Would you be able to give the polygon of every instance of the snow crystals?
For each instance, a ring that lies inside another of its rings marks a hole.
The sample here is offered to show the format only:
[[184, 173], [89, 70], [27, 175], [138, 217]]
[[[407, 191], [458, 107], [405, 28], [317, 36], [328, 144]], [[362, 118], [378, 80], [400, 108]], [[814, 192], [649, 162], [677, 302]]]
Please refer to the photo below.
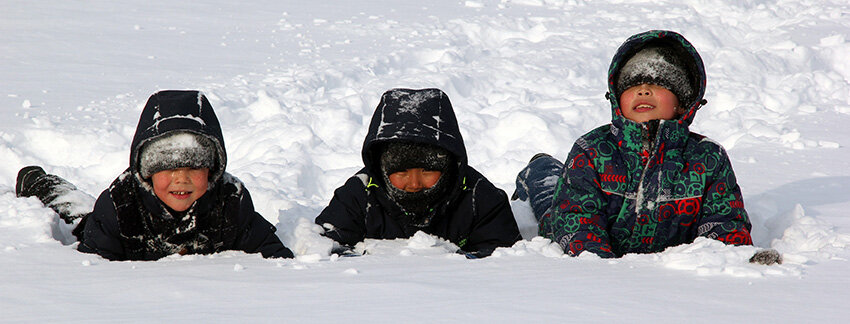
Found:
[[423, 91], [413, 92], [401, 89], [394, 89], [389, 92], [389, 96], [393, 99], [399, 101], [399, 113], [408, 113], [420, 117], [420, 113], [419, 109], [422, 105], [425, 102], [432, 99], [441, 97], [441, 91], [434, 89], [427, 91]]

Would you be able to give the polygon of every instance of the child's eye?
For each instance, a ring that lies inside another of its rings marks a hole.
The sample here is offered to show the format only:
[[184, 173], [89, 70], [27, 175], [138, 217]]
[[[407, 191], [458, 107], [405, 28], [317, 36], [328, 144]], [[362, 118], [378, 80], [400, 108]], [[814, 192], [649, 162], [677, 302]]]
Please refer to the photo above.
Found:
[[437, 177], [441, 175], [441, 171], [435, 170], [427, 170], [422, 172], [423, 176], [433, 177]]

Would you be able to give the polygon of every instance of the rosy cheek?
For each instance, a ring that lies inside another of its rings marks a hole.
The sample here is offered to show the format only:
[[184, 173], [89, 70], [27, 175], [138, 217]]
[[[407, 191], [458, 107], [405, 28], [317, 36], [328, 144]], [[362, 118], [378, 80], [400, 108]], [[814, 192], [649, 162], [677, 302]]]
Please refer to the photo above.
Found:
[[432, 172], [434, 171], [426, 173], [423, 177], [423, 183], [424, 187], [429, 188], [433, 187], [439, 180], [441, 176], [441, 172]]
[[391, 174], [389, 177], [391, 184], [395, 187], [399, 189], [404, 189], [404, 188], [406, 184], [405, 177], [397, 174]]

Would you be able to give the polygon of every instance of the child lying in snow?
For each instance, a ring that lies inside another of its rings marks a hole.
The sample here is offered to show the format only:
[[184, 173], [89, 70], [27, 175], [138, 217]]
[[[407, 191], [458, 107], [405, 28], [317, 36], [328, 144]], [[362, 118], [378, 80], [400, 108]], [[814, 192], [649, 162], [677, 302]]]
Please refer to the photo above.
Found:
[[667, 247], [691, 242], [699, 235], [738, 245], [751, 245], [750, 224], [731, 164], [725, 151], [720, 145], [688, 129], [698, 109], [704, 104], [705, 72], [700, 56], [684, 37], [672, 31], [650, 31], [630, 37], [616, 52], [609, 70], [609, 94], [613, 116], [612, 123], [598, 128], [580, 137], [574, 145], [564, 165], [550, 156], [538, 154], [518, 176], [516, 197], [530, 200], [535, 215], [539, 221], [539, 234], [560, 244], [567, 254], [577, 256], [585, 250], [603, 257], [619, 257], [627, 253], [649, 253], [662, 251]]
[[275, 228], [255, 211], [248, 191], [238, 179], [225, 172], [227, 159], [221, 130], [216, 116], [206, 97], [197, 91], [160, 91], [151, 96], [142, 112], [131, 147], [130, 165], [97, 200], [93, 211], [83, 215], [73, 212], [75, 208], [61, 197], [77, 190], [72, 184], [35, 166], [25, 167], [19, 172], [16, 188], [17, 196], [35, 196], [58, 213], [63, 220], [70, 224], [78, 218], [82, 218], [73, 232], [80, 242], [78, 251], [98, 254], [110, 260], [156, 260], [171, 254], [205, 254], [228, 250], [239, 250], [251, 253], [261, 253], [265, 257], [293, 257], [292, 252], [284, 246], [275, 234]]
[[407, 238], [420, 231], [442, 237], [456, 244], [469, 257], [489, 256], [495, 248], [509, 246], [521, 238], [505, 193], [468, 165], [466, 151], [451, 104], [445, 93], [437, 89], [410, 90], [406, 89], [394, 89], [384, 93], [374, 114], [361, 152], [365, 167], [336, 190], [330, 203], [314, 221], [326, 229], [324, 235], [344, 246], [351, 246], [367, 238], [382, 239]]

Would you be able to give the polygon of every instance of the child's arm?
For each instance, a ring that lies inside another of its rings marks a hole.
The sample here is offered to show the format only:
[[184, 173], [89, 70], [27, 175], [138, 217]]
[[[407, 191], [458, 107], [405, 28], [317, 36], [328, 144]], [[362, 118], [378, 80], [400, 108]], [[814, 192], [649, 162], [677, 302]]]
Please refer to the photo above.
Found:
[[279, 237], [275, 234], [276, 228], [258, 213], [254, 209], [253, 202], [247, 189], [243, 187], [240, 202], [240, 215], [237, 239], [235, 243], [235, 248], [249, 253], [261, 253], [264, 258], [293, 258], [294, 254], [280, 241]]
[[460, 249], [471, 254], [476, 257], [487, 257], [498, 247], [509, 247], [522, 238], [505, 192], [497, 188], [491, 183], [481, 178], [473, 187], [473, 200], [476, 205], [474, 209], [476, 218], [473, 227], [468, 236], [462, 242], [458, 242]]
[[357, 243], [364, 240], [366, 234], [365, 213], [366, 200], [367, 198], [366, 191], [367, 189], [359, 175], [367, 177], [366, 173], [359, 173], [358, 176], [353, 176], [347, 180], [345, 184], [341, 187], [336, 189], [330, 202], [315, 219], [315, 223], [321, 226], [325, 229], [323, 235], [343, 245], [353, 246]]
[[81, 241], [77, 248], [80, 252], [97, 254], [109, 260], [116, 261], [126, 260], [126, 256], [120, 239], [119, 228], [117, 217], [113, 202], [109, 190], [105, 190], [99, 197], [92, 212], [83, 218], [78, 226], [82, 228]]
[[736, 178], [727, 154], [723, 148], [711, 142], [705, 141], [702, 143], [710, 143], [711, 149], [717, 151], [718, 167], [706, 177], [706, 191], [703, 197], [700, 220], [698, 230], [698, 235], [718, 240], [727, 244], [742, 245], [753, 245], [750, 233], [751, 225], [743, 201], [740, 189], [737, 183]]
[[539, 227], [539, 234], [556, 242], [570, 255], [577, 256], [585, 250], [605, 258], [616, 256], [611, 249], [607, 228], [607, 217], [601, 214], [605, 206], [606, 197], [598, 184], [599, 176], [585, 151], [577, 143], [572, 149], [566, 161], [563, 175], [559, 180], [555, 190], [553, 204], [540, 220]]

